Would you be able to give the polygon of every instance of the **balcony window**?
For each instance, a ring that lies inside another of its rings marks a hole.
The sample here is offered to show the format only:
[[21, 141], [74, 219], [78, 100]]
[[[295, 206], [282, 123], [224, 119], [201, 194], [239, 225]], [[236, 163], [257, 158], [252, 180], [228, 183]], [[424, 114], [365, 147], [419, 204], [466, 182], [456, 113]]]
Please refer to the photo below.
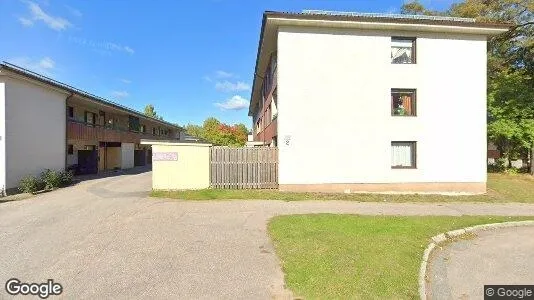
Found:
[[274, 120], [277, 116], [278, 113], [277, 108], [277, 89], [274, 90], [271, 103], [272, 107], [272, 120]]
[[138, 117], [130, 116], [129, 115], [129, 120], [128, 127], [130, 131], [136, 131], [136, 132], [140, 131], [140, 122]]
[[416, 89], [391, 89], [391, 98], [392, 116], [416, 116]]
[[391, 168], [396, 169], [401, 169], [403, 168], [408, 169], [412, 169], [416, 168], [416, 142], [412, 141], [407, 142], [401, 141], [395, 141], [391, 143]]
[[70, 106], [67, 106], [67, 117], [70, 119], [74, 119], [74, 108]]
[[415, 64], [415, 52], [416, 38], [406, 38], [391, 38], [391, 64]]
[[93, 125], [97, 124], [96, 123], [96, 114], [91, 112], [85, 111], [85, 123]]

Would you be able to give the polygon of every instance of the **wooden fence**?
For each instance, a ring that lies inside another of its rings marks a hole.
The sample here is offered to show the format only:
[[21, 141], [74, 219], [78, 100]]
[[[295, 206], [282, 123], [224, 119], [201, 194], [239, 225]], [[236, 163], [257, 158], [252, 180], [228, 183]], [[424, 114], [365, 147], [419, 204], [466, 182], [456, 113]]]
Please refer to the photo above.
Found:
[[278, 148], [273, 147], [235, 148], [223, 147], [211, 147], [210, 154], [210, 183], [212, 188], [237, 189], [278, 189]]

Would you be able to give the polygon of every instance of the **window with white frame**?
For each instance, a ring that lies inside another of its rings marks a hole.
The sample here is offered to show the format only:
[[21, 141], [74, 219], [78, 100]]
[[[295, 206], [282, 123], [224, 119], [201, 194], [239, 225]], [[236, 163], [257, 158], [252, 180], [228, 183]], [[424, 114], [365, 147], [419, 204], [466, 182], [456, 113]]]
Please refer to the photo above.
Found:
[[391, 168], [416, 168], [416, 142], [410, 141], [395, 141], [391, 143]]
[[391, 64], [415, 64], [415, 50], [416, 40], [415, 38], [397, 37], [393, 37], [391, 40]]

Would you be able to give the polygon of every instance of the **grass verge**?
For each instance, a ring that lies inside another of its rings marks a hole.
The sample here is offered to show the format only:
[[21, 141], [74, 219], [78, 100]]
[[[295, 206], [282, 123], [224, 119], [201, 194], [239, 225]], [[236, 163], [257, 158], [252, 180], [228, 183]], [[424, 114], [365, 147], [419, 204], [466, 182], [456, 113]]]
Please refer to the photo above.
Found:
[[345, 200], [365, 202], [492, 202], [494, 203], [511, 202], [534, 203], [534, 180], [533, 176], [521, 174], [517, 175], [495, 174], [491, 172], [488, 176], [488, 191], [487, 195], [459, 196], [429, 195], [395, 195], [373, 194], [352, 194], [310, 193], [300, 193], [282, 192], [275, 190], [237, 190], [211, 189], [184, 191], [154, 191], [150, 194], [153, 197], [187, 200], [244, 200], [252, 199], [275, 200], [291, 201], [308, 200]]
[[310, 299], [418, 299], [418, 273], [423, 253], [432, 236], [448, 231], [480, 224], [532, 219], [532, 217], [488, 217], [474, 216], [452, 217], [439, 216], [411, 217], [340, 215], [319, 214], [311, 215], [280, 216], [272, 219], [267, 226], [277, 254], [282, 262], [286, 283], [295, 295]]

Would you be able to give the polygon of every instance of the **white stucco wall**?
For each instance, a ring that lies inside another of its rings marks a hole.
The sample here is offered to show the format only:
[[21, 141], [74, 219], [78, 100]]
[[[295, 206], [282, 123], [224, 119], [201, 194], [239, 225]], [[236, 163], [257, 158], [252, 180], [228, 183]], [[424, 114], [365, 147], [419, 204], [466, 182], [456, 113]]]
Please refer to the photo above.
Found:
[[0, 189], [5, 191], [6, 187], [6, 167], [5, 162], [6, 164], [5, 158], [6, 160], [5, 152], [6, 148], [5, 147], [5, 136], [6, 132], [5, 128], [5, 78], [2, 76], [0, 76]]
[[5, 140], [6, 150], [6, 182], [7, 188], [17, 187], [21, 178], [29, 174], [38, 175], [45, 169], [63, 170], [65, 166], [66, 144], [66, 122], [65, 118], [66, 108], [66, 94], [55, 91], [27, 81], [11, 78], [6, 78], [5, 122], [6, 136]]
[[121, 146], [121, 167], [122, 169], [126, 169], [133, 168], [134, 166], [134, 144], [132, 143], [122, 143]]
[[[486, 39], [482, 36], [458, 36], [396, 32], [379, 32], [333, 29], [301, 29], [281, 27], [278, 34], [278, 98], [279, 184], [365, 183], [456, 182], [486, 182]], [[417, 65], [395, 65], [390, 62], [390, 36], [417, 36]], [[417, 88], [417, 117], [391, 117], [391, 88]], [[391, 141], [417, 141], [417, 169], [391, 169]]]

